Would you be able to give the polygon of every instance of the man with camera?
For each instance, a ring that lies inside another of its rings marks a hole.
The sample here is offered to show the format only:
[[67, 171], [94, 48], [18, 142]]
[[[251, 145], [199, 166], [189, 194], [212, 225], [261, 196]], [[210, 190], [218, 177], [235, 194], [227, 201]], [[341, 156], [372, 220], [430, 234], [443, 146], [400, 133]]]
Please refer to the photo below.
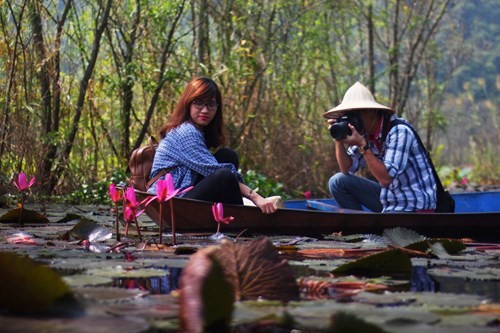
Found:
[[[323, 114], [328, 120], [330, 133], [335, 140], [335, 154], [341, 171], [329, 179], [329, 190], [341, 208], [360, 210], [364, 207], [375, 212], [433, 212], [436, 206], [436, 182], [424, 148], [419, 142], [414, 131], [407, 121], [396, 117], [394, 110], [376, 102], [370, 91], [358, 82], [347, 90], [341, 104]], [[363, 166], [367, 167], [376, 181], [354, 175]]]

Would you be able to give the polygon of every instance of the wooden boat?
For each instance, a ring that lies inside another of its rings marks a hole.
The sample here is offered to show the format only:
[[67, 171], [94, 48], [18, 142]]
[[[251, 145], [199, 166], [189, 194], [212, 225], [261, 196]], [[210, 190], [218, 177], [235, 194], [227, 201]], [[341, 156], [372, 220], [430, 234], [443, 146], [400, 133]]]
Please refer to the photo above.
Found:
[[[314, 200], [303, 200], [299, 205], [299, 201], [290, 201], [285, 203], [288, 208], [279, 209], [276, 213], [267, 215], [261, 213], [260, 209], [254, 206], [224, 205], [224, 215], [236, 218], [229, 224], [222, 224], [221, 233], [239, 233], [245, 231], [245, 235], [251, 234], [260, 235], [285, 235], [318, 236], [340, 232], [344, 235], [353, 234], [381, 234], [384, 229], [399, 227], [408, 228], [428, 237], [467, 238], [484, 241], [499, 241], [500, 219], [500, 210], [487, 212], [468, 212], [423, 214], [409, 213], [378, 213], [340, 209], [329, 211], [322, 209], [303, 208], [314, 204]], [[212, 214], [212, 202], [181, 198], [173, 198], [173, 202], [176, 231], [182, 233], [215, 233], [217, 226]], [[159, 223], [159, 206], [156, 200], [146, 207], [146, 213], [154, 222]], [[164, 226], [170, 226], [170, 203], [165, 203], [163, 207]], [[150, 194], [142, 192], [137, 192], [138, 200]]]

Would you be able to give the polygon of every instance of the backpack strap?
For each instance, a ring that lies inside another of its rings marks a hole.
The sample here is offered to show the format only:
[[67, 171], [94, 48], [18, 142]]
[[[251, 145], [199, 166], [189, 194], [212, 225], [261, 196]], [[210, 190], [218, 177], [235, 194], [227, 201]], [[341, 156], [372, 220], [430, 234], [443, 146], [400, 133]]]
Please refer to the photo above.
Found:
[[396, 119], [390, 122], [390, 128], [391, 128], [397, 125], [403, 125], [410, 129], [419, 144], [419, 145], [424, 152], [431, 167], [433, 172], [433, 174], [436, 180], [436, 183], [440, 183], [437, 186], [443, 187], [438, 176], [432, 161], [430, 154], [425, 147], [418, 134], [412, 126], [400, 119]]
[[390, 129], [397, 125], [403, 125], [407, 127], [411, 130], [419, 145], [424, 152], [429, 164], [431, 167], [433, 175], [435, 179], [436, 185], [437, 195], [438, 199], [442, 193], [446, 193], [447, 196], [449, 196], [448, 201], [449, 199], [452, 212], [454, 211], [454, 202], [449, 194], [444, 188], [441, 182], [433, 163], [430, 154], [424, 145], [415, 129], [412, 126], [400, 119], [396, 119], [390, 122]]
[[172, 168], [166, 168], [168, 169], [163, 169], [159, 171], [156, 175], [147, 182], [145, 186], [146, 186], [146, 190], [147, 190], [158, 180], [163, 176], [167, 174], [171, 169]]

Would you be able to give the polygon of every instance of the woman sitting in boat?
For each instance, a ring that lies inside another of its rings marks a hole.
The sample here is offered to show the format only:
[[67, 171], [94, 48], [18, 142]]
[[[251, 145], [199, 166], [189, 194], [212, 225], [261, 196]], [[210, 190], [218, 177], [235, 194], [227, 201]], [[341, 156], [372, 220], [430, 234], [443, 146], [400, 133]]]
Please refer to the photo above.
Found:
[[[335, 140], [335, 155], [341, 171], [329, 179], [329, 190], [340, 207], [355, 210], [362, 210], [363, 206], [374, 212], [433, 212], [436, 206], [436, 183], [433, 173], [433, 169], [427, 158], [425, 148], [420, 144], [416, 134], [407, 121], [396, 117], [394, 110], [376, 102], [370, 91], [358, 82], [347, 90], [341, 104], [323, 114], [328, 119], [330, 131]], [[376, 181], [354, 175], [361, 167], [366, 165]]]
[[[164, 124], [160, 131], [161, 140], [156, 151], [150, 177], [151, 179], [161, 172], [171, 174], [176, 188], [183, 189], [194, 185], [194, 188], [184, 194], [182, 197], [229, 204], [243, 204], [243, 197], [248, 199], [261, 209], [262, 213], [272, 213], [276, 211], [275, 200], [264, 198], [245, 184], [241, 175], [238, 171], [239, 159], [235, 151], [225, 147], [221, 147], [225, 142], [225, 137], [223, 131], [223, 106], [221, 93], [217, 85], [212, 79], [205, 77], [200, 77], [192, 80], [187, 84], [169, 121]], [[156, 193], [156, 182], [148, 189], [149, 193]], [[211, 153], [210, 149], [218, 149], [215, 153]]]

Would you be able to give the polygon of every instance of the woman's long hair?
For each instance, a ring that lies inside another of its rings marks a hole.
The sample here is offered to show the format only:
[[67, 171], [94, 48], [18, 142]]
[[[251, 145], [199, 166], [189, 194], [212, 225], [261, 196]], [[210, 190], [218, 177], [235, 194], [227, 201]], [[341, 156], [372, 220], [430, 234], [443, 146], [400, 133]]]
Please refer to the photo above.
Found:
[[208, 148], [215, 148], [225, 144], [226, 139], [223, 130], [222, 97], [219, 89], [216, 83], [211, 79], [207, 77], [199, 77], [191, 80], [186, 86], [169, 120], [161, 128], [159, 132], [161, 138], [164, 138], [168, 132], [185, 122], [191, 120], [190, 113], [190, 109], [191, 105], [194, 100], [209, 100], [215, 97], [218, 107], [214, 119], [205, 127], [203, 129], [206, 144]]

